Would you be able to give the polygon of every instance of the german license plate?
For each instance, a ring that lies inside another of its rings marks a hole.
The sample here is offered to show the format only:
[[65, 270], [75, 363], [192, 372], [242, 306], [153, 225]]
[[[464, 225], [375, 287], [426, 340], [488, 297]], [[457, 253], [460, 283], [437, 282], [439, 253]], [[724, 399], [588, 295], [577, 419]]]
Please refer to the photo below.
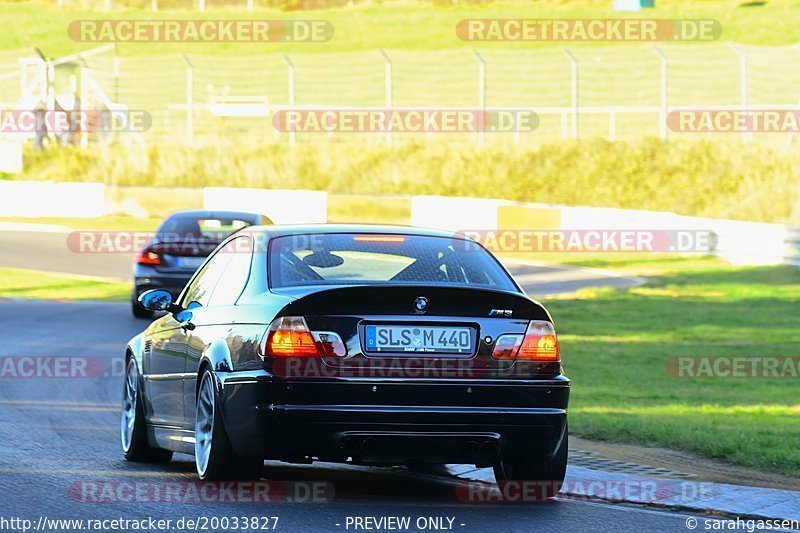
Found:
[[366, 351], [374, 353], [396, 353], [471, 354], [473, 345], [473, 329], [468, 327], [371, 325], [366, 325]]
[[205, 259], [204, 257], [196, 257], [176, 256], [176, 265], [181, 268], [187, 268], [196, 269], [202, 264]]

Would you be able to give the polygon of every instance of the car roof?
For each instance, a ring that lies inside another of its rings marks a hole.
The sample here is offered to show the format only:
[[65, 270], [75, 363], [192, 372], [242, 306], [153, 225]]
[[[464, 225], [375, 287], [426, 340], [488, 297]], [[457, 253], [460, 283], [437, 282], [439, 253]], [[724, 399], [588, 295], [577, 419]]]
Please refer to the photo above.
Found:
[[215, 210], [192, 209], [194, 210], [180, 210], [172, 212], [167, 218], [168, 219], [175, 217], [191, 216], [202, 217], [221, 217], [244, 216], [251, 218], [256, 217], [265, 217], [263, 214], [247, 211]]
[[286, 225], [262, 226], [251, 226], [240, 230], [239, 235], [242, 231], [266, 234], [270, 238], [292, 235], [327, 234], [353, 233], [372, 234], [388, 234], [414, 236], [422, 236], [469, 239], [469, 237], [457, 232], [438, 229], [398, 225], [347, 224], [288, 224]]

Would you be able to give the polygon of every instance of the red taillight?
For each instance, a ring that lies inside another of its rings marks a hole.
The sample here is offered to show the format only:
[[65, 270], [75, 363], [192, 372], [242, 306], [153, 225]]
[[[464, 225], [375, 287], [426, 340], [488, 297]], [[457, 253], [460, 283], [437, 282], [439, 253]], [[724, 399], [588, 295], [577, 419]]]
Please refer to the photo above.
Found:
[[161, 265], [161, 259], [160, 255], [154, 252], [147, 250], [143, 250], [139, 255], [137, 259], [137, 264], [150, 265]]
[[559, 361], [559, 351], [557, 338], [552, 323], [545, 321], [531, 321], [528, 326], [525, 335], [510, 334], [498, 336], [492, 355], [494, 359], [503, 360], [534, 361]]
[[338, 334], [331, 332], [311, 332], [308, 327], [303, 317], [295, 317], [290, 316], [276, 318], [271, 324], [266, 334], [262, 349], [262, 354], [267, 357], [311, 357], [342, 356], [346, 354], [344, 344]]
[[559, 348], [555, 330], [552, 323], [547, 321], [531, 321], [528, 326], [524, 339], [517, 356], [517, 360], [530, 361], [559, 361]]
[[405, 236], [399, 235], [379, 235], [357, 235], [353, 238], [355, 242], [390, 243], [401, 243], [405, 242]]

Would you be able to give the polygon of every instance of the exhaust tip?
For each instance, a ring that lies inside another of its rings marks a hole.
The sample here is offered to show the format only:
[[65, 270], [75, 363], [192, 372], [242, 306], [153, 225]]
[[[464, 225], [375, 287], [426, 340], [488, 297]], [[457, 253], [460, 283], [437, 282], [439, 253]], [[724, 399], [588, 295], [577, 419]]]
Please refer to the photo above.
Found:
[[483, 442], [480, 446], [480, 456], [488, 458], [495, 457], [498, 451], [498, 447], [497, 442], [490, 440]]
[[351, 456], [356, 453], [362, 448], [362, 444], [358, 438], [354, 437], [348, 437], [343, 441], [342, 445], [342, 449]]
[[479, 451], [479, 444], [475, 441], [468, 441], [463, 447], [463, 452], [465, 456], [469, 457], [473, 457], [477, 455]]

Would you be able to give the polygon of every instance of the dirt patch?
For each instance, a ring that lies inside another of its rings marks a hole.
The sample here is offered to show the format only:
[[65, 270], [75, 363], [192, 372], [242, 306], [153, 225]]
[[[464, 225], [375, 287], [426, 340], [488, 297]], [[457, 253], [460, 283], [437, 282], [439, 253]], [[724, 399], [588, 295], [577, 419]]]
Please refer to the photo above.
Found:
[[570, 434], [570, 449], [590, 451], [603, 458], [666, 469], [674, 472], [692, 475], [686, 480], [711, 482], [800, 491], [800, 479], [761, 471], [746, 467], [731, 465], [723, 462], [705, 458], [686, 452], [663, 448], [647, 447], [588, 440]]

